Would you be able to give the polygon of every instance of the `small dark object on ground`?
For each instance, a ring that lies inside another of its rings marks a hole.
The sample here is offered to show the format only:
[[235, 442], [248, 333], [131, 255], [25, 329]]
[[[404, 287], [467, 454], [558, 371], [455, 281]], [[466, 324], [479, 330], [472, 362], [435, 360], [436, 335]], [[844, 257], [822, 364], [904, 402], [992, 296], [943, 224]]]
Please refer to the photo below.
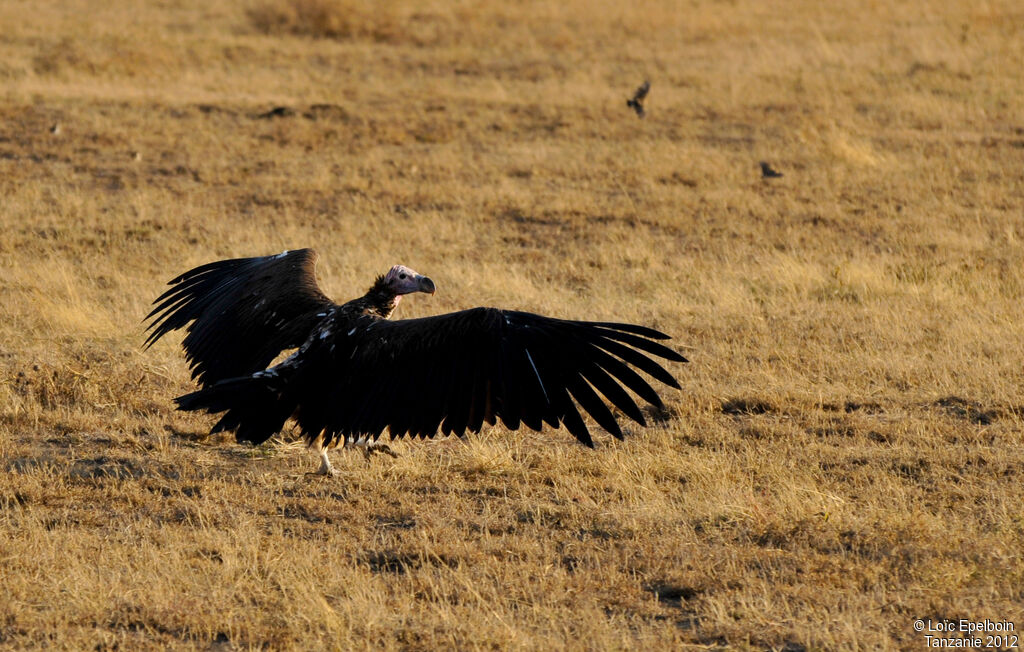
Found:
[[775, 170], [765, 161], [761, 161], [759, 164], [761, 168], [763, 178], [778, 178], [783, 176], [782, 173]]
[[256, 116], [257, 119], [269, 119], [283, 117], [289, 117], [295, 114], [294, 110], [288, 107], [282, 106], [277, 106], [266, 112]]

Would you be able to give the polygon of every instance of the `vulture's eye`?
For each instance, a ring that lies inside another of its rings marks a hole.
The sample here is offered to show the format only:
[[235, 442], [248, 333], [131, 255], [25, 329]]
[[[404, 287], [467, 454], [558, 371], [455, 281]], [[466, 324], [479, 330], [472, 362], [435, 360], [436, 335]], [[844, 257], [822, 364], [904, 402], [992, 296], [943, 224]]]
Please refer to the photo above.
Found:
[[402, 273], [399, 276], [399, 278], [403, 280], [406, 279], [407, 275], [408, 274]]

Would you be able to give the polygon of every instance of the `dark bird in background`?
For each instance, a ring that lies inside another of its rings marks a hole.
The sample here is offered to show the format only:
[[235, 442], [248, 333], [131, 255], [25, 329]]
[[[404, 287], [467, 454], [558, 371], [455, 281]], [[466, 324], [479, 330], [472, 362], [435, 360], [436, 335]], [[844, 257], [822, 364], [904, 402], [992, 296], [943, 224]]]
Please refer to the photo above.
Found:
[[778, 178], [783, 176], [782, 173], [775, 170], [765, 161], [761, 161], [759, 164], [762, 172], [762, 178]]
[[[259, 444], [279, 432], [290, 417], [296, 421], [308, 445], [319, 449], [322, 474], [332, 474], [327, 448], [355, 444], [368, 453], [385, 448], [376, 442], [386, 428], [391, 438], [462, 434], [501, 420], [509, 429], [563, 426], [584, 445], [594, 445], [577, 405], [617, 439], [624, 436], [606, 400], [632, 420], [646, 426], [643, 414], [627, 388], [652, 406], [663, 407], [659, 395], [635, 368], [676, 389], [681, 386], [652, 356], [685, 363], [685, 357], [657, 342], [669, 336], [647, 327], [620, 323], [573, 321], [496, 308], [477, 308], [424, 318], [390, 321], [390, 317], [404, 294], [435, 292], [434, 281], [398, 264], [377, 279], [365, 295], [339, 306], [320, 291], [314, 274], [315, 251], [303, 249], [271, 256], [218, 261], [195, 268], [170, 281], [171, 288], [155, 301], [147, 348], [171, 330], [186, 329], [183, 347], [200, 390], [175, 398], [179, 409], [223, 414], [210, 432], [234, 431], [238, 440]], [[277, 365], [267, 367], [283, 350], [298, 349]]]
[[627, 100], [627, 107], [634, 109], [638, 116], [642, 118], [645, 116], [645, 110], [643, 106], [643, 101], [647, 95], [650, 89], [650, 81], [646, 81], [639, 87], [638, 87], [631, 99]]

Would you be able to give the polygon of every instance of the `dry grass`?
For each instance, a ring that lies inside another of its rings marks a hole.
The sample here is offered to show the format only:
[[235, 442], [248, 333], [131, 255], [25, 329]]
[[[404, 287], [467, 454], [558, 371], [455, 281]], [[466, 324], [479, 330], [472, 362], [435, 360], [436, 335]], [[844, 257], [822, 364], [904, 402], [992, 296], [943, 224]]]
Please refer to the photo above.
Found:
[[[60, 1], [0, 4], [0, 223], [0, 646], [75, 648], [564, 648], [917, 649], [924, 641], [910, 626], [915, 618], [1024, 619], [1022, 390], [1024, 325], [1024, 16], [1015, 2], [735, 2], [396, 2], [382, 13], [360, 0], [147, 3]], [[604, 436], [597, 451], [584, 450], [562, 432], [508, 434], [498, 428], [467, 440], [399, 443], [397, 461], [337, 453], [340, 478], [309, 478], [315, 459], [295, 443], [248, 449], [205, 434], [210, 418], [174, 413], [170, 399], [191, 387], [175, 340], [143, 353], [140, 320], [168, 277], [205, 260], [317, 246], [324, 288], [341, 300], [361, 292], [375, 274], [400, 261], [432, 276], [440, 292], [402, 303], [404, 317], [491, 303], [569, 317], [630, 320], [667, 330], [694, 361], [674, 369], [685, 389], [666, 393], [671, 417], [619, 444]], [[653, 82], [644, 121], [627, 110], [624, 100], [645, 77]], [[758, 178], [761, 158], [786, 174], [770, 182]], [[293, 110], [283, 118], [257, 118], [276, 105]]]

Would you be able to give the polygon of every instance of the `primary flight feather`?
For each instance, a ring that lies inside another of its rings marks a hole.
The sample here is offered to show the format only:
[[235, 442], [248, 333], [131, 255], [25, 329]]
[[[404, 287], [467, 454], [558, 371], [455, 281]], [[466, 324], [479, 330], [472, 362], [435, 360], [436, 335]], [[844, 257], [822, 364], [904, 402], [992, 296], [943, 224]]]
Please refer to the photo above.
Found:
[[[510, 429], [565, 426], [583, 445], [594, 446], [577, 406], [618, 439], [624, 436], [607, 402], [643, 426], [644, 416], [627, 388], [648, 403], [661, 408], [661, 398], [636, 369], [672, 387], [680, 388], [674, 377], [650, 356], [686, 363], [686, 358], [657, 341], [669, 338], [656, 330], [631, 324], [562, 320], [519, 311], [479, 308], [419, 319], [389, 320], [403, 295], [419, 292], [434, 294], [434, 281], [398, 264], [378, 279], [364, 296], [340, 305], [327, 298], [317, 286], [314, 270], [316, 253], [307, 248], [271, 256], [220, 261], [198, 267], [170, 280], [171, 288], [155, 301], [147, 348], [171, 330], [186, 329], [182, 345], [200, 390], [176, 398], [179, 409], [224, 413], [211, 432], [234, 431], [238, 440], [261, 443], [279, 431], [293, 417], [307, 442], [320, 448], [322, 473], [332, 473], [325, 449], [346, 442], [372, 447], [386, 428], [391, 437], [432, 437], [438, 431], [459, 436], [500, 420]], [[267, 367], [283, 351], [298, 349], [277, 365]]]

